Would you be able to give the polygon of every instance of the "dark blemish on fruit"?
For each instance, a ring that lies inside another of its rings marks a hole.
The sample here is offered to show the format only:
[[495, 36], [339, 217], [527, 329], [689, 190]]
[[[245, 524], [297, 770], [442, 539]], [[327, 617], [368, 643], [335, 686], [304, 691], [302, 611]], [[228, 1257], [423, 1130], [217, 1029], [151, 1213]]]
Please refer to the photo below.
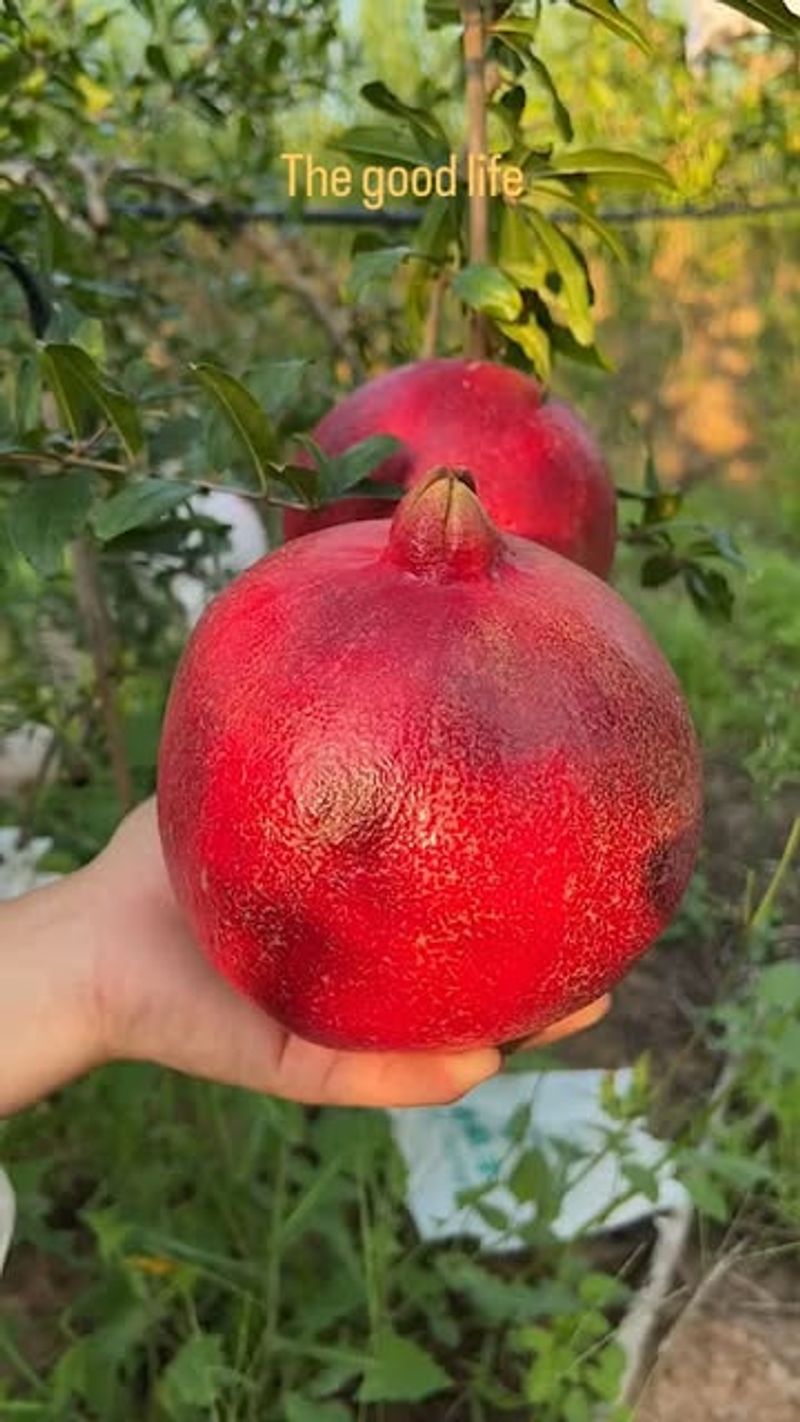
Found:
[[389, 760], [375, 757], [359, 760], [334, 746], [298, 770], [293, 779], [293, 793], [300, 826], [317, 842], [333, 846], [362, 848], [391, 823], [398, 806], [396, 778]]
[[695, 855], [696, 833], [693, 829], [674, 837], [657, 842], [647, 856], [643, 876], [645, 895], [660, 918], [668, 918], [674, 910], [680, 897]]

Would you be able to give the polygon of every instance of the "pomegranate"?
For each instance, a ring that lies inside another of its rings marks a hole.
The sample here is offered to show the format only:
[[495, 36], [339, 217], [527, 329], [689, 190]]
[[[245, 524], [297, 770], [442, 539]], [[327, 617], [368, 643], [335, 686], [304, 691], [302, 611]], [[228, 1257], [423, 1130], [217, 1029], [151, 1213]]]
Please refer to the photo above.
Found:
[[464, 476], [445, 469], [405, 496], [391, 520], [354, 522], [287, 543], [240, 576], [207, 609], [184, 652], [168, 703], [159, 764], [159, 812], [164, 851], [176, 894], [209, 958], [233, 984], [294, 1031], [313, 1041], [344, 1049], [453, 1049], [517, 1039], [577, 1010], [613, 985], [664, 926], [682, 895], [696, 854], [701, 810], [698, 752], [690, 719], [673, 673], [630, 608], [604, 582], [564, 558], [493, 526]]
[[[436, 465], [467, 466], [488, 514], [502, 529], [532, 539], [606, 577], [613, 561], [616, 533], [615, 493], [610, 474], [590, 433], [568, 405], [547, 398], [536, 380], [508, 367], [481, 360], [431, 359], [397, 368], [366, 383], [327, 413], [312, 434], [324, 453], [334, 457], [368, 436], [388, 433], [406, 446], [386, 460], [369, 477], [392, 485], [414, 486]], [[287, 540], [337, 523], [392, 515], [393, 503], [375, 496], [355, 495], [315, 511], [285, 510], [284, 531]]]

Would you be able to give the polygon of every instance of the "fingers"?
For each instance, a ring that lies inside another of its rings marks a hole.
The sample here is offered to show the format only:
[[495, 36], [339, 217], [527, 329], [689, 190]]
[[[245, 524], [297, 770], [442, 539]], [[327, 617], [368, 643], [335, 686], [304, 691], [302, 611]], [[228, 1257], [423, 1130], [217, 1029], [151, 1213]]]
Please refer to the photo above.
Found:
[[289, 1033], [250, 1001], [237, 992], [207, 963], [176, 916], [168, 949], [146, 965], [140, 962], [146, 984], [137, 990], [135, 1011], [128, 1011], [124, 1034], [115, 1055], [153, 1060], [188, 1074], [308, 1103], [354, 1106], [402, 1106], [436, 1104], [454, 1100], [500, 1069], [500, 1055], [492, 1049], [452, 1054], [414, 1053], [343, 1053], [313, 1044]]
[[399, 1107], [443, 1104], [456, 1100], [500, 1070], [501, 1054], [493, 1048], [456, 1053], [336, 1052], [293, 1037], [284, 1052], [282, 1094], [294, 1096], [299, 1088], [302, 1093], [299, 1099], [316, 1101], [322, 1104], [350, 1106]]
[[516, 1045], [516, 1050], [523, 1050], [550, 1044], [588, 1029], [598, 1023], [610, 1010], [612, 998], [607, 994], [575, 1013], [552, 1024], [541, 1032], [523, 1040]]

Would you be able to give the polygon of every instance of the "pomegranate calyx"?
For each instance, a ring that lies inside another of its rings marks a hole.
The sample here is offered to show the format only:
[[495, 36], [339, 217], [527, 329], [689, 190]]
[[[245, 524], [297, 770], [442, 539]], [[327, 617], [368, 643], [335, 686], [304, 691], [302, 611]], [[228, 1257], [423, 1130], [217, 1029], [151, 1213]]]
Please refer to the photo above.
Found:
[[488, 516], [475, 492], [475, 481], [467, 469], [443, 466], [433, 470], [402, 499], [393, 517], [384, 559], [420, 578], [433, 581], [475, 580], [487, 576], [502, 553], [502, 537]]

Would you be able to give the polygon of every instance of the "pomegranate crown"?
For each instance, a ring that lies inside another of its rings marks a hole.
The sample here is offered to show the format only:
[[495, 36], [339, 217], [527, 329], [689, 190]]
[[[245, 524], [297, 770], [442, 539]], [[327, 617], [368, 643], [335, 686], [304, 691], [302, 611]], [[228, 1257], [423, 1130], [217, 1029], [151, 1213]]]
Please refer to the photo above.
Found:
[[475, 481], [467, 469], [442, 466], [434, 469], [400, 501], [392, 520], [384, 559], [417, 577], [434, 581], [466, 581], [487, 576], [498, 561], [502, 550], [501, 535], [486, 513], [475, 491]]

